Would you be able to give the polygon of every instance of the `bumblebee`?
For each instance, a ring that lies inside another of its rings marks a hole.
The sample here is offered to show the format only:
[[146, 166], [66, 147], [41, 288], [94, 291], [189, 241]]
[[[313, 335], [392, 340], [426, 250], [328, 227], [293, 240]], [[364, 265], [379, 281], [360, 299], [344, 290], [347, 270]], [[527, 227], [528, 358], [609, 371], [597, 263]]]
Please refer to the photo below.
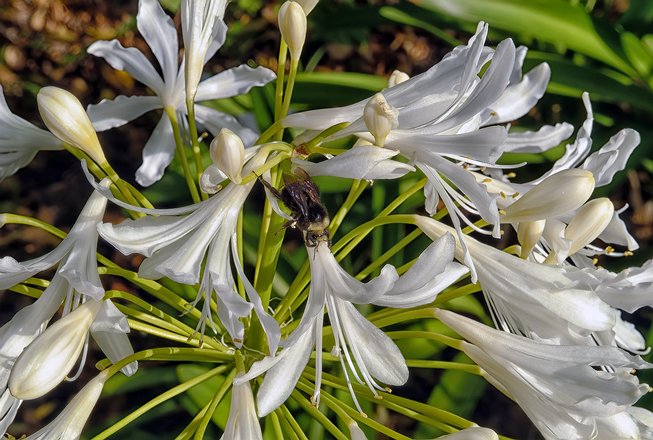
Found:
[[279, 200], [291, 211], [292, 220], [286, 223], [285, 227], [297, 228], [302, 232], [306, 247], [317, 247], [321, 242], [325, 242], [330, 246], [330, 235], [328, 229], [330, 219], [327, 210], [320, 198], [319, 190], [306, 171], [301, 168], [295, 168], [293, 174], [283, 174], [284, 186], [280, 191], [259, 177], [261, 181], [270, 191]]

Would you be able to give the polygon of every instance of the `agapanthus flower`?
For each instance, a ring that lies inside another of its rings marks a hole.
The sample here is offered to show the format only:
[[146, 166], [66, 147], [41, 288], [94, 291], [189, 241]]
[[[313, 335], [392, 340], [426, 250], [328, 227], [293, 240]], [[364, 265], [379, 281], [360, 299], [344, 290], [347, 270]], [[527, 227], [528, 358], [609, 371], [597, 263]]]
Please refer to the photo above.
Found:
[[[65, 300], [65, 313], [69, 311], [84, 298], [94, 301], [100, 301], [105, 293], [98, 275], [96, 256], [97, 240], [97, 225], [102, 219], [107, 201], [98, 191], [93, 192], [67, 236], [54, 250], [40, 257], [20, 263], [11, 257], [0, 258], [0, 289], [7, 289], [42, 271], [46, 270], [58, 264], [58, 268], [48, 286], [34, 303], [21, 309], [0, 330], [0, 430], [4, 433], [13, 419], [21, 401], [10, 394], [7, 388], [9, 377], [16, 359], [45, 329], [59, 307]], [[124, 325], [119, 325], [122, 315], [119, 311], [120, 316], [106, 316], [97, 322], [102, 328], [97, 341], [103, 351], [114, 361], [122, 358], [133, 351], [125, 334], [129, 329]], [[133, 374], [137, 364], [131, 364], [123, 369], [124, 374]]]
[[232, 388], [232, 395], [228, 419], [222, 436], [219, 440], [262, 440], [263, 436], [257, 414], [254, 399], [249, 381], [245, 381], [238, 384], [234, 384]]
[[[383, 154], [383, 149], [397, 151], [423, 172], [428, 180], [425, 189], [427, 212], [434, 213], [441, 199], [448, 210], [457, 232], [462, 237], [461, 220], [481, 232], [488, 232], [473, 225], [464, 212], [479, 215], [492, 226], [492, 234], [498, 238], [500, 219], [495, 194], [489, 193], [483, 184], [476, 181], [471, 171], [480, 167], [499, 167], [495, 162], [507, 148], [515, 148], [537, 142], [549, 142], [569, 134], [568, 126], [550, 127], [545, 136], [541, 133], [521, 133], [517, 139], [511, 139], [507, 127], [499, 125], [523, 116], [543, 94], [551, 72], [546, 64], [541, 64], [522, 77], [521, 70], [526, 48], [516, 49], [510, 39], [504, 40], [493, 50], [484, 46], [488, 28], [486, 24], [480, 23], [476, 33], [467, 44], [456, 48], [428, 71], [386, 89], [370, 99], [341, 108], [309, 111], [291, 115], [282, 120], [285, 126], [315, 130], [322, 130], [341, 122], [351, 122], [347, 128], [335, 134], [332, 138], [353, 135], [379, 145], [378, 154]], [[369, 167], [357, 157], [357, 146], [341, 155], [341, 162], [348, 164], [332, 175], [361, 178], [360, 171]], [[490, 65], [480, 78], [480, 72], [490, 60]], [[328, 167], [329, 159], [317, 165]], [[465, 261], [473, 269], [468, 253]]]
[[[385, 390], [376, 381], [391, 385], [402, 385], [408, 379], [408, 370], [400, 350], [389, 337], [362, 316], [352, 304], [373, 304], [386, 307], [405, 308], [431, 303], [440, 291], [447, 287], [468, 271], [465, 267], [452, 261], [454, 249], [453, 237], [446, 236], [434, 243], [422, 253], [416, 262], [403, 276], [399, 277], [394, 267], [389, 265], [384, 266], [379, 276], [364, 284], [350, 275], [339, 265], [326, 241], [322, 241], [315, 247], [307, 247], [311, 269], [311, 283], [307, 304], [298, 327], [281, 344], [283, 348], [279, 354], [267, 357], [253, 364], [249, 372], [235, 382], [249, 380], [265, 372], [265, 377], [257, 395], [258, 412], [261, 417], [270, 413], [288, 398], [315, 348], [316, 362], [315, 391], [311, 399], [316, 406], [319, 402], [322, 366], [322, 333], [324, 310], [326, 306], [333, 331], [335, 345], [332, 351], [340, 360], [348, 383], [351, 384], [349, 374], [366, 386], [376, 395], [378, 390]], [[355, 404], [362, 411], [353, 392], [350, 388]]]
[[12, 175], [21, 168], [29, 164], [39, 151], [54, 151], [63, 149], [63, 143], [50, 133], [37, 127], [29, 122], [12, 113], [8, 106], [1, 85], [0, 88], [0, 180]]
[[[119, 96], [112, 100], [105, 100], [87, 109], [96, 129], [101, 131], [120, 126], [151, 110], [158, 109], [169, 109], [178, 113], [178, 120], [186, 111], [186, 101], [184, 73], [184, 63], [179, 67], [177, 32], [170, 18], [163, 10], [157, 0], [140, 0], [136, 25], [150, 47], [161, 67], [163, 78], [141, 52], [134, 48], [125, 48], [116, 40], [95, 42], [88, 49], [89, 53], [104, 58], [115, 69], [126, 71], [135, 79], [149, 87], [156, 94], [152, 96]], [[238, 67], [226, 70], [200, 82], [195, 95], [195, 102], [231, 97], [245, 93], [253, 87], [264, 85], [275, 78], [274, 72], [262, 67], [252, 68], [244, 64]], [[143, 163], [137, 171], [136, 178], [139, 184], [147, 186], [159, 180], [174, 157], [175, 146], [171, 123], [165, 111], [143, 150]], [[204, 105], [195, 105], [195, 118], [215, 135], [223, 128], [227, 128], [239, 135], [247, 145], [251, 145], [257, 136], [254, 131], [241, 125], [235, 118]], [[223, 43], [226, 36], [226, 26], [219, 17], [216, 21], [217, 31], [204, 60], [210, 59]]]
[[437, 310], [435, 316], [470, 342], [461, 342], [462, 350], [483, 369], [483, 374], [486, 379], [517, 402], [546, 439], [581, 439], [594, 438], [597, 428], [596, 419], [616, 415], [630, 408], [638, 399], [649, 391], [649, 386], [641, 383], [632, 373], [632, 369], [641, 369], [653, 367], [638, 356], [633, 356], [616, 347], [547, 344], [497, 330], [450, 311]]
[[[240, 319], [248, 316], [253, 308], [265, 330], [271, 354], [276, 351], [280, 337], [280, 331], [277, 323], [264, 309], [258, 294], [245, 275], [238, 257], [236, 242], [236, 232], [238, 216], [255, 182], [244, 184], [230, 184], [212, 197], [198, 204], [174, 209], [142, 209], [119, 202], [104, 190], [107, 197], [126, 208], [151, 214], [136, 220], [127, 220], [117, 226], [106, 223], [98, 226], [100, 235], [125, 255], [138, 253], [146, 257], [139, 268], [139, 276], [149, 279], [158, 279], [165, 276], [180, 283], [192, 285], [200, 283], [200, 291], [192, 306], [203, 300], [202, 316], [197, 329], [203, 336], [207, 321], [215, 331], [210, 305], [213, 292], [218, 305], [218, 316], [237, 347], [241, 347], [244, 336], [244, 324]], [[266, 155], [259, 154], [253, 156], [245, 165], [242, 175], [251, 173], [264, 163]], [[234, 267], [245, 286], [249, 302], [242, 298], [236, 291], [233, 273]], [[201, 270], [204, 259], [205, 263], [203, 274]]]
[[42, 429], [27, 437], [26, 440], [76, 440], [80, 438], [82, 430], [90, 415], [100, 396], [108, 376], [106, 372], [101, 372], [83, 387], [56, 418]]
[[[477, 271], [479, 282], [491, 311], [497, 327], [507, 331], [537, 339], [566, 343], [576, 343], [587, 342], [593, 332], [612, 330], [616, 322], [616, 310], [600, 298], [595, 291], [597, 279], [590, 274], [574, 267], [549, 266], [521, 259], [496, 248], [484, 244], [466, 235], [464, 239]], [[415, 216], [416, 225], [433, 240], [452, 232], [452, 228], [428, 217]], [[456, 246], [456, 258], [462, 262], [464, 250], [457, 241]]]
[[475, 426], [476, 427], [467, 428], [455, 433], [438, 437], [438, 439], [443, 440], [498, 440], [499, 438], [497, 434], [492, 430], [488, 428], [479, 427]]

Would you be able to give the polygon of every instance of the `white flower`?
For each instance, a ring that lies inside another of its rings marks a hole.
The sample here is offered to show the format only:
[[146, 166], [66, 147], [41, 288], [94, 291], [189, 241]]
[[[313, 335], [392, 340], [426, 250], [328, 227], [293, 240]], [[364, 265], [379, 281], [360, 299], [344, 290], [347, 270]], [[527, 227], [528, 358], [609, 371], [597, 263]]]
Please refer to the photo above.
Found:
[[222, 22], [227, 4], [227, 0], [182, 0], [181, 5], [181, 13], [182, 33], [184, 44], [184, 51], [186, 63], [185, 70], [186, 81], [185, 86], [186, 94], [191, 100], [195, 97], [205, 62], [210, 58], [210, 46], [215, 41], [219, 34], [224, 32], [225, 24]]
[[[259, 417], [265, 416], [282, 404], [291, 393], [314, 348], [316, 355], [316, 371], [315, 390], [312, 400], [315, 405], [319, 404], [322, 364], [322, 333], [323, 313], [326, 306], [332, 326], [335, 343], [332, 353], [339, 357], [348, 382], [351, 373], [358, 382], [365, 384], [375, 396], [378, 390], [385, 390], [376, 381], [391, 385], [401, 385], [408, 379], [408, 370], [401, 352], [391, 339], [362, 316], [351, 303], [365, 304], [369, 303], [389, 307], [413, 307], [432, 302], [439, 292], [467, 272], [466, 268], [452, 261], [454, 245], [452, 236], [446, 236], [434, 243], [422, 253], [416, 263], [400, 278], [394, 267], [387, 265], [381, 270], [381, 274], [367, 283], [360, 282], [343, 270], [336, 260], [326, 242], [320, 242], [316, 248], [308, 248], [311, 268], [311, 283], [308, 300], [300, 324], [287, 339], [282, 342], [283, 350], [274, 357], [270, 356], [253, 364], [249, 372], [238, 380], [245, 381], [267, 372], [257, 395]], [[356, 407], [362, 411], [350, 387]]]
[[241, 177], [241, 173], [245, 158], [245, 149], [242, 141], [237, 135], [227, 128], [223, 128], [216, 136], [210, 144], [210, 155], [214, 165], [234, 183], [240, 183]]
[[[494, 51], [484, 46], [488, 26], [480, 22], [476, 33], [465, 46], [457, 47], [440, 62], [426, 72], [395, 85], [381, 92], [388, 106], [398, 112], [397, 126], [392, 128], [382, 144], [384, 148], [397, 151], [423, 172], [428, 180], [425, 190], [427, 212], [434, 214], [441, 199], [447, 209], [458, 234], [462, 238], [461, 220], [482, 233], [491, 233], [474, 226], [465, 213], [477, 214], [492, 225], [492, 235], [498, 238], [500, 221], [497, 204], [497, 195], [488, 192], [484, 184], [476, 181], [471, 171], [483, 167], [499, 167], [495, 162], [507, 147], [510, 138], [506, 127], [495, 125], [516, 119], [524, 115], [543, 94], [550, 75], [548, 65], [542, 64], [523, 77], [520, 72], [526, 48], [516, 49], [511, 40], [503, 40]], [[368, 99], [346, 107], [309, 111], [291, 115], [282, 120], [285, 126], [315, 130], [322, 130], [341, 122], [351, 122], [349, 126], [328, 139], [352, 135], [373, 142], [379, 135], [369, 123], [370, 118], [365, 116]], [[343, 166], [331, 171], [331, 175], [346, 177], [354, 176], [369, 168], [356, 159], [355, 147], [341, 155]], [[522, 135], [522, 139], [515, 144], [526, 145], [533, 136], [542, 141], [542, 134]], [[321, 174], [316, 168], [328, 165], [328, 160], [314, 166], [313, 172]], [[565, 126], [563, 130], [553, 129], [555, 137], [569, 129]], [[488, 61], [492, 62], [480, 78], [480, 73]]]
[[[253, 308], [266, 332], [271, 354], [276, 351], [280, 336], [280, 330], [275, 320], [265, 312], [258, 294], [246, 278], [237, 254], [235, 238], [238, 216], [254, 184], [253, 181], [244, 185], [231, 184], [207, 200], [195, 205], [169, 210], [149, 210], [130, 206], [118, 201], [104, 190], [105, 195], [118, 205], [150, 214], [137, 220], [127, 220], [116, 226], [107, 223], [98, 225], [100, 235], [125, 255], [139, 253], [146, 257], [139, 269], [139, 276], [150, 279], [158, 279], [165, 276], [180, 283], [192, 285], [200, 283], [200, 291], [193, 305], [203, 299], [202, 317], [196, 329], [203, 334], [207, 320], [214, 329], [210, 305], [211, 295], [215, 292], [220, 320], [230, 334], [235, 345], [241, 347], [244, 336], [244, 326], [240, 319], [248, 316]], [[244, 283], [250, 302], [242, 298], [236, 291], [232, 268], [232, 258], [236, 270]], [[264, 156], [256, 155], [246, 165], [243, 173], [248, 174], [263, 164]], [[204, 271], [201, 277], [202, 263], [206, 255]]]
[[95, 131], [86, 112], [77, 98], [71, 93], [63, 89], [49, 86], [41, 88], [37, 95], [37, 99], [39, 112], [45, 124], [54, 135], [64, 142], [86, 153], [97, 163], [102, 165], [107, 162]]
[[76, 440], [80, 438], [81, 432], [100, 396], [105, 382], [108, 378], [106, 372], [102, 372], [84, 386], [55, 419], [42, 429], [26, 438], [26, 440]]
[[[165, 13], [157, 0], [140, 0], [137, 25], [161, 66], [163, 78], [141, 52], [134, 48], [125, 48], [116, 40], [95, 42], [88, 49], [89, 53], [104, 58], [115, 69], [125, 71], [152, 90], [156, 96], [119, 96], [113, 100], [104, 100], [98, 104], [89, 106], [88, 112], [96, 129], [102, 131], [122, 125], [153, 109], [170, 108], [178, 113], [178, 120], [186, 111], [186, 97], [183, 65], [178, 68], [178, 46], [177, 33], [171, 19]], [[262, 86], [275, 78], [274, 72], [261, 67], [251, 68], [244, 64], [238, 67], [226, 70], [203, 81], [198, 86], [194, 101], [198, 102], [234, 96], [245, 93], [255, 86]], [[143, 150], [143, 163], [137, 172], [136, 179], [142, 186], [148, 186], [160, 179], [165, 169], [173, 159], [175, 148], [172, 126], [168, 117], [164, 113]], [[226, 127], [240, 136], [247, 145], [253, 144], [257, 136], [255, 132], [243, 126], [233, 117], [206, 106], [195, 105], [195, 118], [214, 135]], [[218, 32], [204, 59], [208, 60], [223, 43], [226, 35], [226, 27], [220, 19], [216, 19]], [[191, 1], [191, 8], [205, 2]]]
[[39, 151], [52, 151], [64, 149], [62, 142], [50, 133], [41, 129], [12, 113], [8, 106], [1, 85], [0, 88], [0, 181], [7, 177], [12, 175], [19, 169], [29, 164]]
[[263, 438], [260, 426], [256, 412], [255, 404], [249, 381], [233, 385], [231, 402], [228, 419], [223, 434], [219, 440], [258, 440]]
[[483, 369], [483, 374], [486, 379], [517, 402], [546, 439], [581, 439], [594, 438], [597, 427], [597, 418], [611, 417], [628, 409], [643, 395], [649, 391], [648, 385], [640, 384], [632, 369], [652, 368], [652, 365], [615, 347], [563, 345], [546, 344], [493, 329], [470, 319], [449, 311], [437, 310], [436, 317], [472, 343], [462, 342], [462, 350]]
[[[597, 279], [590, 274], [573, 267], [550, 266], [524, 260], [465, 236], [464, 238], [478, 275], [478, 279], [497, 326], [507, 331], [542, 340], [575, 342], [579, 343], [588, 339], [591, 332], [611, 330], [616, 323], [615, 310], [602, 300], [594, 290]], [[452, 232], [452, 228], [428, 217], [415, 216], [416, 225], [433, 240]], [[464, 250], [458, 241], [455, 258], [462, 260], [464, 256]]]

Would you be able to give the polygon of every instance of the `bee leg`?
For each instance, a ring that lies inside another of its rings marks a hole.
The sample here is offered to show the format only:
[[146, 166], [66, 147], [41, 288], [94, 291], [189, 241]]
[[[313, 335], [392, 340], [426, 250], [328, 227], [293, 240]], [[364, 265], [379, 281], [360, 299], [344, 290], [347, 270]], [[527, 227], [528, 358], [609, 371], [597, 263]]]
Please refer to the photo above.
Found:
[[258, 180], [272, 193], [276, 198], [280, 200], [282, 199], [281, 194], [281, 192], [260, 176], [255, 173], [254, 173], [257, 177]]

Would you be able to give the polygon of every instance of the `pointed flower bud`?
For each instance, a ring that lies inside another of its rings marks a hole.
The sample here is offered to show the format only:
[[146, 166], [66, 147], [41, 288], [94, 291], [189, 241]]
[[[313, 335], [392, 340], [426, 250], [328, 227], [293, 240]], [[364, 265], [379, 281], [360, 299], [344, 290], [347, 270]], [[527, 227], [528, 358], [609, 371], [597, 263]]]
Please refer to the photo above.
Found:
[[281, 7], [279, 11], [278, 18], [281, 35], [290, 50], [291, 59], [295, 60], [299, 59], [305, 41], [307, 25], [306, 13], [300, 4], [294, 1], [286, 1]]
[[369, 132], [374, 136], [376, 145], [382, 147], [386, 138], [392, 129], [396, 128], [398, 124], [398, 110], [393, 107], [389, 104], [381, 93], [377, 93], [366, 103], [363, 113], [363, 118]]
[[614, 207], [611, 201], [607, 198], [600, 198], [588, 202], [579, 209], [577, 213], [569, 223], [565, 230], [564, 237], [571, 241], [569, 255], [573, 254], [590, 243], [599, 236], [612, 220], [614, 212]]
[[56, 418], [42, 429], [27, 438], [38, 440], [45, 439], [55, 440], [76, 439], [80, 438], [81, 432], [98, 400], [103, 389], [105, 383], [109, 376], [106, 370], [100, 373], [83, 387]]
[[240, 137], [230, 130], [226, 128], [222, 128], [218, 134], [211, 143], [210, 148], [210, 153], [212, 160], [216, 167], [226, 175], [229, 179], [235, 183], [240, 183], [241, 179], [241, 173], [244, 162], [245, 151], [244, 150], [244, 145]]
[[578, 208], [587, 201], [595, 187], [595, 182], [592, 172], [580, 169], [567, 169], [552, 175], [543, 180], [514, 203], [506, 208], [502, 222], [520, 222], [533, 221], [555, 217], [574, 210]]
[[392, 87], [396, 85], [404, 82], [410, 79], [409, 75], [403, 72], [398, 70], [394, 70], [391, 74], [388, 80], [388, 87]]
[[8, 383], [9, 390], [14, 397], [23, 400], [35, 399], [44, 395], [61, 383], [74, 366], [85, 344], [90, 326], [101, 307], [102, 301], [89, 300], [51, 326], [28, 346], [17, 359], [11, 371]]
[[81, 150], [87, 154], [98, 164], [104, 164], [106, 160], [95, 130], [86, 112], [77, 98], [69, 92], [60, 88], [49, 86], [39, 90], [37, 100], [39, 112], [47, 128], [58, 138], [65, 143]]

